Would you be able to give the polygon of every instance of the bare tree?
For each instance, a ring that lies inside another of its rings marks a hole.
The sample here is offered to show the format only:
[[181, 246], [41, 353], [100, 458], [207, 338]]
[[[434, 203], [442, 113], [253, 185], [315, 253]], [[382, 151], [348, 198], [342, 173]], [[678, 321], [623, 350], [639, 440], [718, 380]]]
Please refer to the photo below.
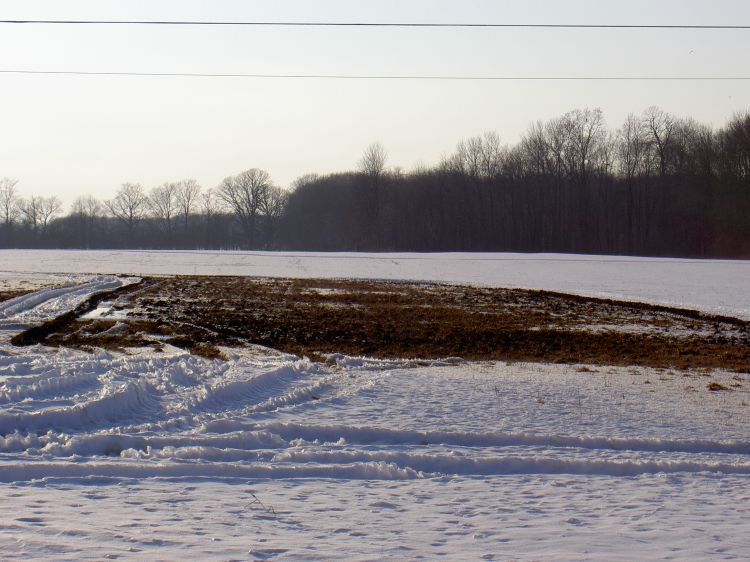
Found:
[[54, 195], [50, 197], [43, 197], [39, 198], [39, 210], [38, 219], [43, 233], [46, 233], [50, 223], [55, 217], [59, 215], [62, 208], [62, 203], [60, 199]]
[[6, 227], [10, 227], [20, 212], [19, 205], [19, 197], [16, 188], [18, 180], [5, 177], [0, 180], [0, 212], [2, 216], [3, 223]]
[[445, 172], [460, 174], [464, 174], [474, 179], [492, 179], [501, 172], [505, 153], [506, 151], [500, 142], [499, 134], [490, 131], [481, 136], [473, 137], [458, 144], [454, 154], [442, 160], [440, 167]]
[[98, 199], [91, 195], [85, 195], [77, 198], [72, 205], [71, 210], [71, 217], [74, 221], [77, 232], [78, 244], [87, 248], [91, 246], [94, 238], [94, 232], [96, 225], [104, 211], [104, 207]]
[[177, 183], [176, 202], [182, 217], [184, 233], [187, 234], [189, 217], [198, 203], [200, 195], [201, 188], [195, 179], [186, 179]]
[[483, 135], [481, 149], [481, 176], [487, 179], [492, 179], [501, 173], [507, 151], [507, 149], [501, 145], [500, 137], [496, 132], [488, 131]]
[[37, 233], [40, 230], [46, 232], [52, 219], [58, 215], [62, 208], [62, 202], [55, 196], [49, 197], [35, 196], [33, 195], [27, 199], [20, 202], [20, 211], [33, 233]]
[[97, 198], [91, 195], [87, 195], [83, 196], [76, 198], [71, 207], [71, 215], [76, 216], [83, 216], [89, 218], [93, 218], [101, 216], [104, 211], [104, 206]]
[[561, 117], [550, 120], [545, 127], [546, 146], [550, 152], [549, 159], [551, 161], [552, 173], [556, 178], [569, 177], [573, 175], [575, 166], [576, 158], [575, 154], [573, 153], [571, 140], [572, 136], [572, 122], [567, 113]]
[[594, 156], [600, 155], [606, 138], [606, 126], [601, 108], [592, 110], [588, 109], [572, 111], [565, 116], [569, 123], [570, 139], [572, 158], [571, 172], [584, 184], [594, 164]]
[[36, 234], [38, 230], [40, 221], [42, 204], [42, 197], [33, 195], [27, 199], [20, 200], [19, 204], [19, 208], [24, 221], [30, 228], [33, 234]]
[[644, 125], [648, 133], [659, 163], [659, 175], [663, 177], [668, 172], [669, 152], [672, 147], [672, 137], [675, 130], [676, 123], [674, 117], [660, 109], [654, 106], [645, 110], [643, 118]]
[[735, 114], [725, 128], [718, 135], [719, 150], [721, 155], [719, 166], [722, 175], [733, 180], [744, 181], [750, 180], [750, 111]]
[[367, 175], [376, 180], [380, 178], [384, 172], [387, 159], [387, 152], [381, 143], [377, 142], [367, 147], [359, 163], [360, 170]]
[[200, 195], [200, 208], [203, 215], [207, 217], [211, 217], [219, 213], [221, 209], [221, 202], [217, 197], [216, 190], [213, 188], [209, 188]]
[[534, 175], [545, 176], [552, 171], [553, 165], [551, 158], [551, 148], [547, 139], [546, 129], [544, 123], [540, 121], [536, 121], [530, 125], [526, 133], [522, 138], [520, 146], [520, 153], [519, 157], [523, 163], [524, 173]]
[[646, 171], [648, 144], [647, 133], [644, 127], [643, 121], [631, 113], [617, 133], [618, 172], [624, 177], [630, 186], [636, 177]]
[[460, 167], [461, 172], [475, 179], [480, 177], [481, 173], [482, 157], [482, 141], [481, 137], [474, 137], [464, 141], [460, 142], [457, 148], [456, 157]]
[[255, 242], [256, 220], [263, 195], [271, 186], [271, 180], [268, 172], [256, 168], [252, 168], [237, 175], [225, 178], [218, 189], [218, 196], [234, 214], [243, 231], [247, 247], [253, 249]]
[[385, 172], [385, 166], [387, 159], [387, 154], [382, 144], [377, 141], [366, 148], [359, 163], [359, 170], [368, 178], [367, 187], [360, 192], [359, 222], [361, 226], [361, 244], [378, 247], [381, 243], [382, 217], [382, 208], [381, 179]]
[[309, 173], [301, 176], [297, 178], [292, 182], [291, 186], [291, 190], [295, 191], [309, 184], [316, 182], [321, 177], [315, 173]]
[[275, 231], [275, 225], [282, 216], [288, 200], [288, 193], [285, 191], [275, 186], [269, 186], [261, 195], [259, 210], [260, 214], [264, 217], [265, 229], [265, 244], [267, 250], [272, 247]]
[[152, 189], [148, 198], [148, 205], [152, 216], [157, 219], [167, 236], [168, 242], [172, 242], [173, 223], [173, 219], [178, 210], [177, 197], [177, 192], [178, 188], [176, 183], [167, 182]]
[[124, 224], [127, 230], [128, 240], [129, 245], [133, 243], [136, 228], [143, 218], [148, 207], [148, 198], [140, 184], [124, 183], [117, 192], [114, 198], [105, 202], [104, 205], [110, 213]]
[[216, 239], [215, 225], [217, 216], [222, 210], [223, 201], [218, 198], [214, 188], [209, 188], [200, 194], [199, 200], [200, 210], [202, 215], [203, 235], [203, 240], [206, 247], [211, 247], [216, 243]]

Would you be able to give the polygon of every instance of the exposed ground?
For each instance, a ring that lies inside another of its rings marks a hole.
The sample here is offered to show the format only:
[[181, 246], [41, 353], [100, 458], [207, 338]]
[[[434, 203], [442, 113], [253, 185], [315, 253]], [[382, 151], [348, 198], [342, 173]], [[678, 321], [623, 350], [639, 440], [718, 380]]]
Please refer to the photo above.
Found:
[[27, 293], [29, 291], [15, 290], [10, 291], [4, 290], [0, 290], [0, 302], [2, 302], [22, 295]]
[[75, 315], [18, 339], [16, 343], [43, 343], [54, 346], [121, 348], [140, 346], [160, 347], [164, 341], [206, 356], [218, 356], [218, 345], [258, 344], [318, 359], [329, 353], [390, 358], [442, 358], [456, 356], [472, 360], [512, 360], [686, 368], [723, 368], [750, 373], [750, 322], [640, 303], [620, 302], [538, 291], [482, 288], [450, 285], [350, 280], [316, 280], [186, 276], [144, 279], [142, 285], [122, 290], [93, 313], [75, 320]]

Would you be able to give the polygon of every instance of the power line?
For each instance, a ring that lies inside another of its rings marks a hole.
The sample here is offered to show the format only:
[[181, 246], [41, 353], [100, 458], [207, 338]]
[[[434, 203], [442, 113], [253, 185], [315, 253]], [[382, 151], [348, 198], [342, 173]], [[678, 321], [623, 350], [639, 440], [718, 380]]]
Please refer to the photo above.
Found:
[[113, 76], [136, 77], [177, 77], [200, 78], [239, 78], [262, 79], [310, 79], [333, 80], [375, 80], [450, 81], [749, 81], [750, 76], [509, 76], [426, 75], [350, 75], [328, 74], [276, 74], [254, 73], [209, 73], [187, 72], [149, 72], [36, 70], [12, 69], [0, 69], [0, 74], [32, 75]]
[[450, 23], [428, 22], [317, 22], [295, 21], [207, 21], [185, 20], [0, 20], [0, 24], [61, 25], [132, 25], [155, 26], [224, 26], [289, 27], [352, 27], [397, 28], [551, 28], [574, 29], [653, 29], [694, 30], [750, 30], [750, 25], [735, 24], [727, 25], [697, 24], [627, 24], [535, 23]]

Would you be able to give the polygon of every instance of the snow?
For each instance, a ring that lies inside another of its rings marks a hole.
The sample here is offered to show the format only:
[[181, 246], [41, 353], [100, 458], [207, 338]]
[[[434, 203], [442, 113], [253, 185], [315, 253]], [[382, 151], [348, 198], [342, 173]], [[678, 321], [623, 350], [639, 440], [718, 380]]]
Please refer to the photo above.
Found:
[[[0, 549], [3, 559], [99, 560], [103, 559], [392, 560], [432, 559], [463, 560], [652, 560], [744, 560], [750, 551], [750, 375], [719, 370], [687, 372], [648, 368], [493, 362], [378, 360], [332, 354], [325, 365], [263, 348], [221, 349], [227, 360], [207, 360], [170, 346], [119, 353], [13, 347], [0, 341]], [[130, 281], [113, 277], [85, 276], [69, 287], [51, 287], [1, 305], [7, 334], [75, 307], [86, 296]], [[632, 266], [667, 273], [683, 266], [700, 272], [700, 264], [644, 261]], [[733, 278], [745, 264], [714, 263], [712, 276]], [[540, 259], [502, 262], [527, 269], [553, 267]], [[620, 267], [601, 259], [590, 266], [601, 276]], [[462, 268], [445, 257], [435, 259], [458, 276]], [[715, 381], [732, 390], [713, 392], [707, 387]], [[146, 273], [150, 252], [139, 268], [128, 273]], [[101, 271], [119, 262], [100, 259]], [[436, 277], [425, 262], [424, 278]], [[706, 297], [706, 307], [721, 306]], [[673, 287], [670, 298], [683, 300]]]
[[666, 259], [611, 256], [547, 254], [482, 253], [396, 253], [392, 254], [281, 252], [158, 251], [114, 251], [0, 250], [0, 272], [24, 273], [159, 275], [177, 274], [228, 275], [310, 278], [359, 278], [442, 282], [500, 287], [530, 288], [680, 306], [715, 313], [750, 319], [750, 261]]
[[[51, 558], [101, 559], [105, 557], [172, 559], [189, 554], [205, 559], [433, 559], [624, 559], [743, 559], [750, 548], [750, 461], [748, 376], [725, 372], [685, 373], [649, 369], [527, 364], [438, 362], [431, 366], [344, 358], [326, 366], [266, 350], [223, 350], [231, 360], [207, 360], [167, 346], [164, 352], [143, 351], [134, 355], [37, 348], [0, 358], [0, 489], [3, 495], [0, 545], [6, 559]], [[707, 382], [744, 385], [733, 392], [710, 392]]]

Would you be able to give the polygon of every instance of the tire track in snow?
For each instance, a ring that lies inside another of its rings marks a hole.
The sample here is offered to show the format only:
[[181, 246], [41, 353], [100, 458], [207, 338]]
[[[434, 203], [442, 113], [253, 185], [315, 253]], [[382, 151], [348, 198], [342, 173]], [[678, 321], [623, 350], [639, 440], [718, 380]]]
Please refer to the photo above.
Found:
[[105, 462], [71, 463], [25, 462], [12, 465], [0, 472], [0, 482], [54, 481], [58, 479], [124, 479], [160, 478], [175, 479], [259, 479], [332, 478], [354, 480], [404, 480], [421, 478], [422, 474], [410, 469], [405, 469], [388, 463], [360, 463], [341, 465], [321, 465], [281, 466], [268, 464], [222, 463], [147, 463], [125, 460]]
[[[374, 370], [367, 366], [328, 369], [308, 361], [238, 355], [229, 361], [212, 361], [167, 348], [164, 353], [137, 356], [103, 353], [93, 358], [81, 352], [29, 351], [16, 370], [10, 361], [4, 362], [5, 382], [0, 399], [0, 481], [30, 481], [39, 479], [138, 478], [288, 479], [301, 478], [392, 480], [398, 479], [491, 476], [518, 474], [569, 474], [626, 477], [658, 473], [750, 474], [750, 441], [742, 439], [615, 437], [592, 435], [555, 435], [552, 424], [539, 433], [450, 430], [455, 426], [445, 424], [433, 430], [379, 428], [389, 414], [387, 397], [403, 399], [423, 383]], [[334, 409], [354, 391], [360, 391], [372, 383], [383, 387], [385, 394], [369, 397], [381, 401], [376, 417], [335, 419], [326, 423], [315, 423], [316, 408]], [[66, 394], [72, 405], [16, 412], [25, 399], [57, 397]], [[286, 407], [307, 404], [313, 409], [292, 412]], [[434, 377], [434, 384], [452, 384], [450, 378]], [[89, 385], [102, 385], [104, 390], [88, 392]], [[461, 387], [445, 386], [446, 391]]]
[[61, 376], [36, 376], [31, 380], [22, 384], [13, 384], [6, 380], [0, 388], [0, 404], [16, 402], [27, 399], [33, 399], [42, 400], [47, 399], [56, 400], [74, 392], [78, 395], [83, 389], [99, 386], [99, 373], [92, 371], [75, 371]]
[[241, 408], [256, 411], [277, 407], [301, 398], [311, 397], [320, 384], [314, 384], [307, 386], [299, 386], [295, 384], [303, 380], [307, 373], [297, 365], [292, 365], [254, 373], [239, 368], [226, 374], [232, 377], [229, 381], [204, 386], [196, 397], [190, 400], [186, 406], [187, 411], [225, 411], [230, 408]]
[[285, 462], [299, 465], [329, 463], [335, 465], [365, 463], [383, 463], [434, 476], [452, 475], [475, 476], [522, 474], [572, 474], [629, 477], [645, 474], [686, 472], [690, 473], [717, 472], [728, 474], [750, 474], [750, 462], [744, 463], [681, 460], [616, 460], [552, 458], [540, 455], [529, 456], [513, 455], [479, 458], [465, 456], [439, 455], [429, 453], [350, 451], [290, 451], [277, 454], [273, 459], [274, 462]]
[[40, 310], [44, 304], [44, 310], [52, 310], [59, 311], [66, 305], [79, 302], [83, 298], [104, 290], [114, 289], [123, 285], [117, 277], [95, 277], [92, 281], [82, 284], [77, 284], [55, 289], [43, 290], [20, 296], [10, 300], [0, 303], [0, 317], [9, 318], [28, 314], [35, 309]]
[[[119, 459], [108, 461], [99, 460], [82, 463], [58, 462], [22, 462], [6, 465], [0, 475], [0, 482], [21, 482], [67, 478], [81, 479], [100, 478], [135, 478], [290, 479], [304, 478], [337, 479], [396, 480], [474, 476], [537, 475], [578, 475], [634, 477], [646, 474], [703, 473], [749, 475], [750, 464], [682, 461], [625, 461], [554, 459], [541, 456], [512, 456], [484, 459], [424, 456], [394, 453], [370, 454], [357, 453], [348, 456], [336, 454], [310, 456], [306, 462], [296, 463], [273, 462], [269, 463], [184, 461], [145, 462], [141, 460]], [[320, 463], [330, 459], [330, 464]]]
[[80, 430], [103, 425], [116, 425], [118, 422], [150, 418], [158, 415], [163, 410], [158, 399], [156, 390], [145, 381], [139, 380], [104, 391], [98, 399], [76, 404], [72, 407], [54, 408], [28, 413], [0, 413], [0, 435], [22, 432], [52, 430]]
[[133, 278], [124, 279], [112, 276], [97, 276], [87, 282], [54, 289], [41, 290], [0, 303], [0, 339], [8, 340], [14, 335], [32, 326], [39, 324], [73, 310], [80, 304], [95, 294], [116, 289], [137, 281]]
[[289, 423], [252, 424], [218, 420], [204, 425], [203, 430], [209, 432], [238, 431], [244, 429], [262, 430], [274, 433], [289, 441], [300, 439], [311, 442], [316, 441], [334, 443], [342, 440], [349, 444], [366, 445], [409, 445], [416, 446], [439, 445], [470, 447], [511, 447], [524, 446], [624, 451], [688, 453], [708, 453], [750, 455], [750, 442], [738, 440], [626, 438], [612, 438], [608, 437], [519, 433], [487, 433], [398, 430], [368, 427], [302, 425]]

